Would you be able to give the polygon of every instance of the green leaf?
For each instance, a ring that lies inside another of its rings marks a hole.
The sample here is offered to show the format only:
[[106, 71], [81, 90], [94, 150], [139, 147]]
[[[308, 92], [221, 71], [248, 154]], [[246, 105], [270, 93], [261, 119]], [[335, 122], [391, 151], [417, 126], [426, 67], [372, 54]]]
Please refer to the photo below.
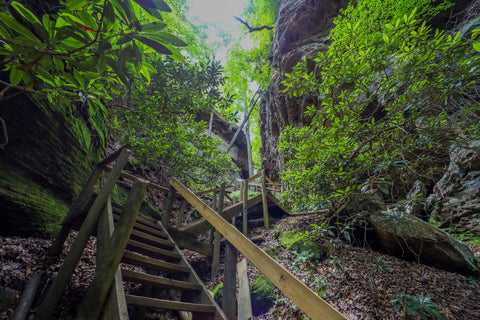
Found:
[[19, 70], [16, 65], [11, 69], [9, 76], [9, 82], [13, 85], [17, 85], [21, 82], [22, 78], [22, 75], [23, 71]]
[[170, 44], [174, 46], [181, 47], [186, 47], [187, 45], [184, 41], [173, 35], [168, 33], [162, 32], [158, 32], [154, 34], [150, 34], [146, 35], [151, 39], [165, 44]]
[[4, 13], [0, 13], [0, 20], [2, 23], [16, 32], [24, 36], [29, 39], [34, 43], [37, 44], [41, 44], [41, 41], [29, 30], [22, 24], [12, 17]]
[[73, 10], [77, 10], [82, 8], [86, 5], [87, 1], [85, 0], [69, 0], [67, 1], [62, 1], [62, 2], [66, 7], [68, 9]]
[[166, 24], [162, 22], [152, 22], [154, 23], [149, 23], [142, 26], [141, 31], [142, 33], [149, 34], [156, 34], [158, 33], [166, 27]]
[[28, 21], [33, 24], [35, 23], [41, 25], [41, 23], [39, 19], [29, 10], [20, 3], [16, 1], [12, 1], [11, 4], [14, 9]]
[[135, 39], [139, 40], [139, 41], [148, 46], [154, 49], [159, 53], [167, 55], [172, 55], [172, 51], [165, 45], [159, 42], [155, 41], [151, 39], [140, 36], [135, 35]]
[[391, 194], [390, 193], [390, 192], [386, 187], [381, 184], [377, 184], [378, 189], [383, 193], [387, 195]]
[[473, 44], [473, 47], [475, 50], [480, 52], [480, 42], [477, 42]]

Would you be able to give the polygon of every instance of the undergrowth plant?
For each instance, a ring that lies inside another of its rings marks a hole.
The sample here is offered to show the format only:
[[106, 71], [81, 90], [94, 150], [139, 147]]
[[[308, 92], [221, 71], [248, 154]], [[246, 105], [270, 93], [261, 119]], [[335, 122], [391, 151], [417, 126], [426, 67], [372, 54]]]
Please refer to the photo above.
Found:
[[304, 127], [287, 127], [281, 137], [281, 149], [285, 155], [287, 168], [282, 176], [288, 186], [286, 195], [300, 207], [314, 210], [340, 205], [359, 192], [377, 190], [391, 201], [402, 200], [418, 178], [428, 184], [438, 180], [448, 162], [448, 149], [451, 144], [479, 134], [478, 90], [477, 83], [480, 76], [480, 56], [474, 47], [479, 47], [476, 33], [453, 36], [432, 28], [425, 21], [450, 5], [444, 1], [437, 7], [430, 1], [364, 1], [348, 7], [336, 20], [331, 36], [332, 42], [327, 52], [320, 52], [315, 60], [315, 67], [309, 69], [306, 59], [298, 64], [291, 73], [285, 75], [285, 92], [292, 97], [315, 96], [319, 101], [316, 105], [308, 106], [304, 117], [310, 121]]
[[396, 308], [403, 308], [403, 318], [406, 319], [406, 314], [414, 315], [418, 315], [422, 320], [433, 319], [446, 319], [439, 311], [439, 306], [433, 302], [431, 296], [415, 296], [407, 294], [403, 291], [397, 291], [396, 297], [390, 301], [394, 303]]

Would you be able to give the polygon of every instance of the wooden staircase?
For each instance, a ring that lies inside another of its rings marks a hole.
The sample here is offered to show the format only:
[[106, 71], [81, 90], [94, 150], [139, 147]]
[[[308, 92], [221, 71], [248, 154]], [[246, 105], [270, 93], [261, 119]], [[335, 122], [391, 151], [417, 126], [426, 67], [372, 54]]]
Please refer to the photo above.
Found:
[[[121, 174], [130, 152], [124, 149], [98, 165], [94, 170], [87, 183], [64, 220], [62, 228], [49, 253], [54, 256], [59, 254], [70, 230], [75, 229], [79, 231], [57, 275], [40, 305], [35, 319], [40, 320], [50, 319], [59, 300], [76, 267], [90, 235], [97, 235], [97, 262], [96, 273], [79, 308], [76, 319], [90, 320], [95, 319], [122, 320], [129, 319], [129, 309], [133, 311], [134, 319], [142, 319], [146, 309], [178, 311], [182, 319], [206, 319], [211, 320], [226, 319], [224, 313], [216, 303], [161, 222], [138, 213], [149, 182], [136, 178], [125, 205], [112, 204], [109, 197]], [[100, 176], [101, 166], [117, 158], [115, 167], [111, 171], [98, 194], [93, 193], [94, 185]], [[124, 282], [140, 284], [140, 292], [125, 294]]]
[[[127, 305], [155, 309], [161, 309], [190, 312], [194, 315], [194, 319], [224, 319], [223, 314], [207, 290], [162, 224], [157, 220], [142, 215], [138, 215], [121, 261], [124, 265], [121, 271], [122, 277], [124, 281], [142, 284], [145, 287], [153, 288], [147, 291], [154, 292], [163, 289], [172, 300], [151, 296], [125, 294]], [[148, 272], [135, 271], [128, 269], [127, 265], [144, 268]], [[115, 214], [121, 209], [114, 207]], [[114, 214], [114, 218], [118, 219], [118, 215]]]
[[[235, 281], [235, 272], [231, 265], [236, 265], [236, 249], [263, 273], [313, 320], [327, 319], [342, 320], [347, 319], [246, 237], [248, 222], [247, 209], [262, 202], [264, 222], [268, 228], [268, 200], [280, 207], [275, 197], [269, 195], [265, 186], [267, 178], [263, 173], [243, 181], [242, 201], [224, 209], [222, 200], [217, 212], [201, 200], [198, 196], [175, 179], [170, 180], [170, 188], [165, 188], [123, 172], [123, 168], [128, 160], [129, 150], [122, 148], [97, 165], [62, 224], [62, 228], [49, 251], [52, 256], [58, 256], [71, 229], [79, 230], [76, 238], [72, 244], [56, 277], [51, 284], [38, 309], [35, 320], [50, 319], [75, 269], [90, 236], [97, 235], [97, 263], [96, 272], [79, 308], [76, 320], [127, 320], [133, 312], [134, 320], [141, 319], [147, 309], [177, 311], [181, 319], [224, 320], [236, 318]], [[223, 312], [216, 303], [178, 247], [194, 250], [212, 258], [212, 275], [217, 273], [220, 252], [220, 235], [226, 239]], [[148, 187], [168, 193], [167, 199], [161, 222], [138, 213]], [[177, 228], [168, 226], [172, 207], [176, 198], [182, 199], [184, 209], [187, 202], [201, 214], [203, 218], [181, 227], [177, 216]], [[112, 204], [110, 196], [120, 176], [134, 182], [126, 202], [122, 205]], [[248, 181], [262, 176], [262, 195], [248, 199]], [[111, 171], [96, 195], [92, 192], [104, 169]], [[237, 216], [242, 211], [243, 233], [227, 221]], [[199, 240], [195, 237], [211, 229], [213, 245]], [[141, 290], [125, 293], [123, 282], [141, 284]], [[244, 264], [244, 283], [248, 286], [245, 259]], [[222, 199], [225, 189], [224, 184], [220, 189]], [[269, 180], [276, 190], [281, 189]], [[115, 167], [106, 167], [114, 161]]]

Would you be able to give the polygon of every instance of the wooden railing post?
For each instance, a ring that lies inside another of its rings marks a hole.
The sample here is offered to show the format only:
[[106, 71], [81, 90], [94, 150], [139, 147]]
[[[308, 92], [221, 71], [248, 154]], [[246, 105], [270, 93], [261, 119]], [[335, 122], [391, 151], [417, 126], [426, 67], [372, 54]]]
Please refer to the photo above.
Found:
[[49, 256], [54, 257], [59, 256], [62, 250], [64, 242], [68, 236], [70, 230], [70, 226], [68, 225], [68, 221], [78, 214], [81, 209], [85, 206], [89, 198], [93, 193], [93, 189], [102, 171], [102, 170], [97, 164], [94, 168], [86, 183], [83, 187], [77, 199], [67, 214], [63, 221], [61, 229], [49, 250]]
[[249, 235], [248, 234], [248, 203], [247, 205], [248, 199], [248, 180], [243, 180], [241, 190], [243, 203], [242, 218], [243, 223], [242, 226], [242, 231], [245, 236]]
[[[237, 252], [235, 248], [228, 240], [225, 244], [225, 262], [224, 271], [223, 294], [222, 309], [226, 315], [227, 319], [236, 319], [236, 278], [237, 256]], [[235, 226], [235, 216], [232, 219], [232, 225]]]
[[[120, 266], [118, 266], [105, 304], [101, 318], [103, 320], [127, 320], [129, 319], [122, 278]], [[102, 261], [104, 256], [110, 254], [107, 250], [107, 245], [109, 242], [114, 231], [114, 223], [112, 209], [111, 200], [109, 199], [99, 220], [97, 228], [97, 268], [99, 267], [99, 263]]]
[[169, 225], [171, 212], [172, 212], [173, 204], [176, 195], [174, 194], [176, 193], [174, 188], [170, 186], [164, 210], [162, 216], [162, 224], [166, 227], [170, 226]]
[[269, 228], [269, 219], [268, 204], [267, 195], [265, 170], [262, 170], [261, 186], [262, 202], [263, 211], [264, 225], [265, 228]]
[[116, 272], [122, 257], [134, 225], [138, 212], [143, 201], [147, 185], [144, 181], [137, 179], [134, 184], [129, 196], [111, 237], [104, 248], [107, 253], [99, 257], [100, 260], [93, 280], [87, 291], [79, 310], [76, 320], [86, 320], [97, 319], [100, 315]]
[[100, 191], [89, 211], [79, 231], [78, 235], [74, 241], [58, 273], [39, 308], [36, 317], [37, 320], [45, 320], [50, 319], [53, 312], [57, 304], [65, 289], [65, 287], [72, 275], [82, 253], [91, 235], [97, 224], [100, 215], [128, 159], [130, 151], [124, 148], [118, 158], [114, 168], [110, 173], [105, 184]]
[[[215, 229], [214, 236], [213, 250], [212, 259], [211, 279], [212, 281], [215, 279], [218, 272], [220, 257], [221, 236], [219, 232]], [[225, 183], [222, 183], [220, 187], [219, 196], [218, 200], [219, 200], [217, 213], [218, 212], [221, 216], [222, 215], [224, 206], [225, 190]]]
[[187, 203], [188, 202], [184, 199], [183, 199], [181, 204], [180, 209], [177, 216], [176, 223], [176, 227], [179, 228], [180, 228], [183, 222], [184, 218], [185, 211]]

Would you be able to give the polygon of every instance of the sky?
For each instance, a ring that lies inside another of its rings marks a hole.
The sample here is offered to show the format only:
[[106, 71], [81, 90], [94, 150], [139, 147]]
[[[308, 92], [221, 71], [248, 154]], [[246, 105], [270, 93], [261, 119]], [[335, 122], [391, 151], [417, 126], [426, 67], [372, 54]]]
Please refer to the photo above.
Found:
[[[245, 6], [248, 0], [188, 0], [187, 5], [189, 8], [186, 15], [192, 20], [194, 24], [205, 26], [207, 35], [207, 41], [211, 46], [222, 42], [221, 32], [231, 35], [234, 39], [240, 37], [246, 32], [242, 29], [242, 25], [233, 16], [241, 17]], [[228, 47], [215, 46], [216, 58], [225, 63]], [[242, 47], [247, 47], [252, 45], [248, 36], [247, 36], [243, 38]]]

